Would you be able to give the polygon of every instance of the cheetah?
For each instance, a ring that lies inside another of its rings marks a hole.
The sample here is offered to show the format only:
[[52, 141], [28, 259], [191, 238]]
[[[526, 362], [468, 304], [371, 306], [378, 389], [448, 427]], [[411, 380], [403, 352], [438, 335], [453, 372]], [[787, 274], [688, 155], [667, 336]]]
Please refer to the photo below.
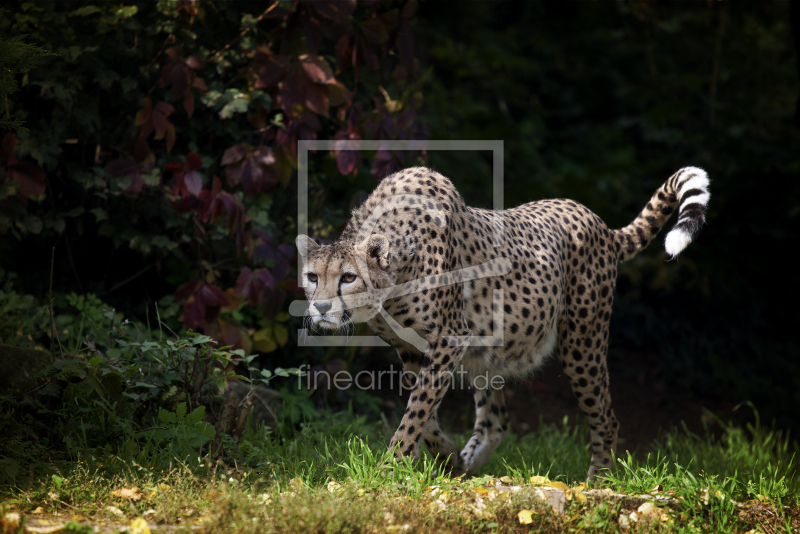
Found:
[[[610, 317], [619, 261], [629, 260], [651, 242], [677, 206], [679, 220], [665, 238], [665, 249], [673, 259], [691, 242], [704, 223], [710, 183], [704, 170], [689, 166], [678, 171], [663, 184], [632, 223], [622, 229], [609, 229], [599, 217], [575, 201], [564, 199], [539, 200], [499, 212], [466, 206], [451, 180], [430, 169], [416, 166], [384, 178], [364, 203], [356, 209], [337, 242], [323, 246], [305, 234], [295, 240], [303, 263], [301, 277], [308, 304], [306, 318], [314, 327], [333, 330], [364, 322], [382, 339], [394, 347], [406, 371], [416, 375], [404, 415], [389, 444], [397, 456], [418, 459], [420, 440], [454, 474], [474, 474], [492, 455], [510, 428], [502, 388], [494, 378], [527, 377], [556, 353], [590, 429], [591, 459], [586, 478], [593, 479], [598, 471], [610, 467], [619, 425], [612, 408], [606, 359]], [[481, 375], [492, 378], [487, 387], [473, 387], [476, 419], [472, 436], [461, 452], [440, 428], [436, 409], [460, 372], [472, 380]]]

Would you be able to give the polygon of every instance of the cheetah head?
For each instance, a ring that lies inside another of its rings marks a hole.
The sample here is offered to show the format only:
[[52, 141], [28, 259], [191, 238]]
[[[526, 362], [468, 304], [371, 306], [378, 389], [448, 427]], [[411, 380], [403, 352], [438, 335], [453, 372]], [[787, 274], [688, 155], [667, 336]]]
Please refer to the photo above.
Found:
[[397, 266], [391, 264], [390, 243], [384, 235], [375, 234], [360, 243], [340, 242], [329, 245], [321, 245], [306, 235], [299, 235], [296, 240], [298, 251], [303, 259], [302, 282], [309, 304], [308, 316], [315, 327], [327, 329], [339, 329], [351, 323], [365, 322], [374, 317], [386, 296], [386, 292], [380, 290], [392, 287], [397, 279]]

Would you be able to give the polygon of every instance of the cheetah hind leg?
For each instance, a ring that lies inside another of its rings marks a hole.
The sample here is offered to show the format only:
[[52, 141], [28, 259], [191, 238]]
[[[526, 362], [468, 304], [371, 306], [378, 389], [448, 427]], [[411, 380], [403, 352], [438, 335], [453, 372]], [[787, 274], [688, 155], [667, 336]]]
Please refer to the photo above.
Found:
[[502, 389], [476, 389], [474, 396], [476, 407], [476, 420], [472, 437], [461, 452], [467, 475], [473, 475], [485, 464], [490, 460], [493, 454], [507, 433], [509, 428], [508, 419], [504, 402], [504, 395]]

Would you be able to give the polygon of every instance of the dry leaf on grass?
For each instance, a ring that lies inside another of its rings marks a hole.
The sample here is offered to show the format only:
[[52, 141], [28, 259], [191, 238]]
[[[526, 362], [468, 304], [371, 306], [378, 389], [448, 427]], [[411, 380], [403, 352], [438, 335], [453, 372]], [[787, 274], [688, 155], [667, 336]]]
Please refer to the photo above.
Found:
[[536, 512], [530, 510], [524, 509], [519, 512], [518, 515], [519, 522], [522, 524], [530, 524], [533, 522], [532, 517]]
[[530, 479], [530, 483], [533, 485], [542, 485], [550, 483], [550, 481], [547, 477], [541, 476], [531, 476]]
[[143, 518], [140, 517], [135, 519], [131, 522], [130, 529], [130, 534], [151, 534], [148, 522]]
[[109, 512], [113, 514], [121, 517], [125, 515], [123, 511], [116, 507], [112, 506], [108, 506], [104, 509]]
[[40, 506], [31, 512], [33, 514], [41, 514], [45, 513], [45, 510], [43, 509], [44, 508]]
[[112, 496], [119, 498], [124, 498], [136, 502], [142, 499], [142, 495], [138, 487], [135, 486], [131, 488], [122, 488], [115, 490], [111, 492]]

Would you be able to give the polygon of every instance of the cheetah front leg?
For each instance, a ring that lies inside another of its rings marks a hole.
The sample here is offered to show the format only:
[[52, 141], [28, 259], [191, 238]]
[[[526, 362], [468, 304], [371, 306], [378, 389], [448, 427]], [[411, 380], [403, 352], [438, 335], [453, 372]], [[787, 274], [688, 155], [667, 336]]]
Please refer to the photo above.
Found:
[[504, 395], [502, 389], [487, 389], [476, 389], [474, 396], [476, 407], [476, 420], [473, 434], [469, 441], [460, 454], [467, 474], [473, 475], [490, 460], [493, 454], [507, 433], [509, 427], [507, 414], [504, 402]]
[[[430, 351], [423, 357], [416, 383], [411, 392], [406, 410], [398, 428], [391, 439], [390, 446], [398, 458], [410, 457], [415, 461], [419, 455], [419, 442], [436, 411], [453, 378], [453, 370], [465, 351], [466, 346], [450, 346], [445, 338], [457, 336], [465, 337], [468, 333], [448, 329], [435, 336], [426, 336], [430, 344]], [[446, 450], [450, 448], [447, 444], [450, 440], [440, 439]], [[431, 433], [438, 429], [438, 423], [434, 422], [435, 426], [429, 429]]]
[[465, 474], [466, 470], [458, 448], [440, 428], [438, 418], [438, 407], [430, 418], [423, 434], [423, 440], [432, 456], [438, 459], [440, 472], [449, 472], [453, 476]]

